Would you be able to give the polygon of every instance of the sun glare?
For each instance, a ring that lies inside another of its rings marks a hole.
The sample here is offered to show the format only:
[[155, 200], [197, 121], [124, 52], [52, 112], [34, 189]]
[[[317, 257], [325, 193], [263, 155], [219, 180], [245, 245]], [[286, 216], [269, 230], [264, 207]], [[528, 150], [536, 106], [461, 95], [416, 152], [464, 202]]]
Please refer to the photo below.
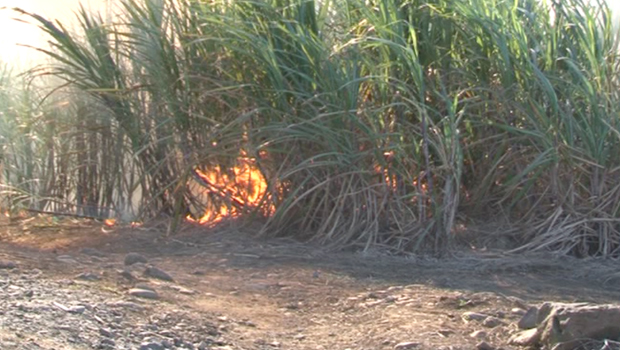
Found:
[[0, 62], [4, 62], [20, 68], [27, 68], [43, 60], [45, 56], [33, 49], [24, 46], [41, 47], [46, 48], [46, 39], [39, 29], [25, 16], [21, 16], [11, 9], [16, 7], [52, 20], [60, 20], [65, 24], [71, 26], [75, 18], [74, 11], [78, 9], [80, 2], [88, 9], [102, 11], [120, 0], [58, 0], [54, 1], [44, 0], [0, 0], [0, 46]]

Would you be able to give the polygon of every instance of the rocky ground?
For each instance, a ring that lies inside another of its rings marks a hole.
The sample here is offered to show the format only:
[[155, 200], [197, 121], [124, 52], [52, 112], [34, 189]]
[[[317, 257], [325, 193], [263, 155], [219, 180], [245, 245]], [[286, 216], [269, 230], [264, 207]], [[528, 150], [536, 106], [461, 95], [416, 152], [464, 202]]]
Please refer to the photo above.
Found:
[[616, 261], [581, 261], [540, 256], [518, 257], [473, 250], [444, 260], [416, 257], [392, 257], [376, 252], [335, 252], [290, 241], [253, 239], [245, 232], [231, 230], [215, 231], [200, 227], [188, 227], [172, 238], [163, 236], [161, 227], [106, 227], [100, 223], [46, 218], [0, 222], [0, 349], [369, 349], [518, 349], [507, 342], [518, 330], [517, 323], [530, 305], [548, 301], [613, 303], [619, 300], [620, 275]]

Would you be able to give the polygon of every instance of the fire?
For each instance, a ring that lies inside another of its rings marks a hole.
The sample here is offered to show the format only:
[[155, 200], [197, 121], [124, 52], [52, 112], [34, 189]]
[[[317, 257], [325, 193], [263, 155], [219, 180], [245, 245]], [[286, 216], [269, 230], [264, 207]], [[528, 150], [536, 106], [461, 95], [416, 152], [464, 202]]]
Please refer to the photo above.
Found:
[[[209, 194], [217, 196], [221, 198], [223, 203], [217, 207], [208, 208], [201, 218], [195, 219], [190, 216], [186, 217], [189, 221], [201, 224], [214, 224], [219, 222], [226, 218], [232, 218], [240, 216], [245, 211], [258, 208], [264, 199], [268, 188], [267, 181], [253, 159], [248, 157], [243, 152], [239, 158], [236, 166], [226, 171], [219, 165], [205, 171], [194, 169], [196, 178], [206, 189]], [[271, 215], [275, 209], [271, 204], [265, 211], [267, 215]]]

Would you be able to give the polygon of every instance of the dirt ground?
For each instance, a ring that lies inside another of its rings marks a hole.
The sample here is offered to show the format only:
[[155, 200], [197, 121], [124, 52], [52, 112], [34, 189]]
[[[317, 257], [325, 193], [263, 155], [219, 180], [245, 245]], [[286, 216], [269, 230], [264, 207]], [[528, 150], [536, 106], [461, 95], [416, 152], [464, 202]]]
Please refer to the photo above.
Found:
[[[101, 223], [81, 220], [38, 217], [18, 220], [0, 219], [0, 260], [16, 262], [20, 266], [39, 269], [56, 280], [71, 278], [86, 268], [80, 265], [69, 268], [56, 258], [60, 255], [78, 256], [84, 248], [96, 248], [118, 262], [129, 252], [136, 252], [148, 257], [149, 261], [174, 277], [175, 283], [197, 293], [192, 295], [163, 291], [161, 300], [153, 301], [161, 308], [182, 308], [221, 325], [234, 349], [474, 349], [484, 341], [492, 349], [514, 349], [507, 341], [516, 331], [521, 309], [544, 301], [615, 303], [620, 299], [620, 270], [616, 261], [555, 258], [543, 255], [515, 256], [489, 251], [462, 251], [450, 258], [438, 259], [416, 256], [396, 257], [376, 252], [335, 251], [325, 248], [283, 239], [264, 240], [252, 238], [251, 230], [217, 230], [188, 224], [174, 237], [165, 237], [165, 224], [140, 227], [108, 227]], [[87, 268], [103, 277], [98, 283], [121, 293], [132, 287], [120, 281], [105, 261], [94, 261]], [[500, 322], [491, 326], [462, 317], [469, 311], [497, 317]]]

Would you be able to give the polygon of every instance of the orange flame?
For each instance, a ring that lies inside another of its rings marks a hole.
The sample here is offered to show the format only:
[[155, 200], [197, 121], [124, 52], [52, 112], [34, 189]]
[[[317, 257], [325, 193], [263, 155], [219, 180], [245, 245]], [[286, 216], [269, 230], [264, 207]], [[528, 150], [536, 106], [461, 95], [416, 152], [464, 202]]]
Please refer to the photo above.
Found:
[[[220, 222], [226, 218], [232, 218], [240, 216], [245, 211], [258, 208], [262, 203], [267, 191], [268, 186], [266, 180], [253, 159], [247, 157], [242, 151], [242, 156], [238, 160], [238, 164], [227, 172], [223, 170], [221, 166], [215, 166], [206, 171], [195, 169], [195, 174], [198, 180], [206, 189], [208, 193], [221, 197], [223, 203], [218, 207], [207, 209], [203, 216], [197, 219], [188, 216], [187, 219], [192, 222], [210, 225]], [[267, 215], [271, 215], [276, 209], [271, 204], [265, 211]]]

